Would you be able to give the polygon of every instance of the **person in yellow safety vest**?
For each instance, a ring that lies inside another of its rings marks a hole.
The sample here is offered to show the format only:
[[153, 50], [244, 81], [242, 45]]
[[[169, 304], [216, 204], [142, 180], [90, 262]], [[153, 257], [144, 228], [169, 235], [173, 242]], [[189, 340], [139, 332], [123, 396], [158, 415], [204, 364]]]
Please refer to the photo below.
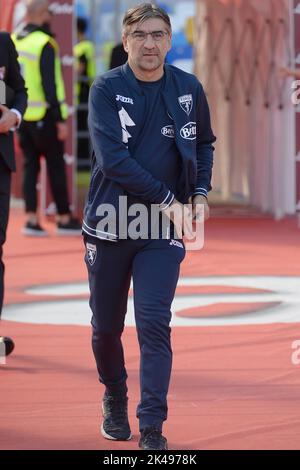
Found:
[[61, 68], [58, 45], [50, 31], [50, 21], [49, 0], [26, 0], [27, 23], [22, 30], [13, 36], [14, 43], [18, 52], [21, 69], [28, 92], [28, 107], [19, 130], [20, 144], [24, 154], [23, 190], [27, 220], [22, 233], [29, 236], [46, 236], [47, 232], [39, 224], [37, 209], [37, 193], [36, 188], [40, 165], [40, 156], [44, 155], [47, 165], [50, 185], [57, 210], [57, 234], [80, 234], [81, 227], [78, 221], [72, 217], [69, 206], [66, 172], [64, 158], [64, 142], [68, 136], [67, 117], [67, 106], [65, 100], [65, 91]]
[[74, 47], [74, 56], [76, 59], [76, 66], [78, 77], [77, 82], [77, 96], [79, 102], [87, 101], [88, 94], [89, 88], [93, 81], [96, 75], [95, 49], [94, 45], [90, 40], [86, 39], [87, 22], [84, 18], [78, 17], [77, 20], [77, 31], [78, 43]]
[[96, 75], [95, 51], [94, 44], [86, 38], [87, 22], [83, 17], [77, 17], [77, 32], [78, 42], [74, 47], [74, 56], [76, 60], [77, 81], [76, 85], [77, 113], [77, 154], [81, 167], [87, 166], [89, 169], [90, 165], [89, 159], [90, 153], [90, 149], [88, 132], [87, 127], [88, 103], [89, 89]]

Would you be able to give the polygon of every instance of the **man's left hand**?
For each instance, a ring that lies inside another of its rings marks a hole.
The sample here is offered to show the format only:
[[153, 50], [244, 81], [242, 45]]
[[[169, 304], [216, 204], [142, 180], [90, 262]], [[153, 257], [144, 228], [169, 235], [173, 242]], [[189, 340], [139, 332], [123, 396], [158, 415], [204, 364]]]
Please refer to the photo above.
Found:
[[0, 121], [0, 133], [7, 133], [18, 124], [18, 118], [16, 114], [8, 109], [5, 105], [0, 105], [0, 111], [2, 114]]
[[193, 219], [197, 219], [201, 215], [202, 207], [201, 205], [204, 205], [204, 221], [209, 219], [210, 213], [208, 202], [206, 197], [201, 195], [197, 195], [193, 198], [192, 202], [193, 212]]

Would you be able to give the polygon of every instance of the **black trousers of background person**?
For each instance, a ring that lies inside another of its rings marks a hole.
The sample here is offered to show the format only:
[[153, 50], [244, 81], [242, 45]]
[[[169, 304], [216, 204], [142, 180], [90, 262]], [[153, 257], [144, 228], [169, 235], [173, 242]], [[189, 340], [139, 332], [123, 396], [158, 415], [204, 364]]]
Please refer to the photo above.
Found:
[[[78, 137], [77, 142], [77, 154], [82, 166], [90, 168], [90, 153], [91, 155], [89, 137], [87, 136], [85, 137]], [[88, 110], [77, 110], [77, 132], [86, 132], [87, 130]]]
[[44, 156], [46, 161], [49, 180], [53, 198], [55, 202], [58, 214], [66, 214], [70, 213], [68, 196], [66, 172], [64, 158], [64, 145], [62, 141], [58, 140], [57, 133], [56, 124], [48, 112], [42, 121], [35, 122], [23, 121], [19, 129], [20, 145], [24, 154], [23, 190], [26, 212], [37, 212], [37, 192], [36, 188], [38, 176], [40, 169], [40, 157]]
[[0, 317], [2, 311], [4, 292], [4, 273], [3, 252], [3, 246], [5, 242], [6, 238], [6, 232], [8, 223], [9, 211], [10, 192], [11, 186], [11, 171], [6, 164], [0, 154]]

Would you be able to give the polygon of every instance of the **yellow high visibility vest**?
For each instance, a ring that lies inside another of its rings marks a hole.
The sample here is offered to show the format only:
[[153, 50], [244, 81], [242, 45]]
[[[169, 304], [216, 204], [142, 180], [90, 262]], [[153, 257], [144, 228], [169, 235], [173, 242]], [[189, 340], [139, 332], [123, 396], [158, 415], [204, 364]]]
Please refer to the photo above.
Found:
[[86, 40], [80, 42], [74, 46], [74, 55], [77, 60], [82, 56], [86, 56], [87, 60], [87, 75], [91, 80], [92, 81], [95, 77], [96, 73], [95, 52], [94, 44], [90, 41]]
[[41, 31], [34, 31], [23, 38], [19, 38], [14, 34], [12, 37], [19, 55], [19, 61], [22, 73], [28, 92], [28, 106], [23, 118], [26, 121], [38, 121], [43, 119], [49, 106], [46, 100], [44, 90], [42, 84], [42, 79], [40, 71], [40, 60], [43, 49], [48, 42], [53, 46], [55, 53], [55, 81], [57, 98], [60, 103], [62, 118], [66, 119], [68, 116], [67, 106], [65, 102], [65, 89], [63, 80], [59, 55], [59, 48], [57, 42], [49, 35]]
[[[94, 45], [91, 41], [85, 40], [76, 44], [73, 49], [74, 56], [77, 62], [81, 56], [85, 56], [87, 60], [87, 76], [89, 85], [91, 85], [96, 75], [95, 49]], [[80, 90], [80, 81], [78, 81], [76, 85], [76, 89], [77, 101], [79, 96]]]

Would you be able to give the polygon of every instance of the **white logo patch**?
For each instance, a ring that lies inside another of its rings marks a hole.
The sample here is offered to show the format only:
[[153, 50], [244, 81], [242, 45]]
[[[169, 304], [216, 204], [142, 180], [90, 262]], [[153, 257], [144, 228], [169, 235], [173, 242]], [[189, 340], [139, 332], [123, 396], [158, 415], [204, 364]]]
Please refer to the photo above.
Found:
[[175, 137], [174, 126], [172, 125], [166, 125], [168, 126], [164, 126], [161, 130], [162, 135], [164, 135], [166, 137], [173, 138]]
[[132, 98], [121, 96], [123, 95], [116, 95], [116, 101], [121, 101], [123, 103], [128, 103], [133, 105], [134, 103]]
[[130, 133], [128, 132], [127, 127], [135, 126], [135, 124], [131, 118], [130, 117], [126, 110], [122, 107], [118, 114], [119, 114], [119, 118], [121, 123], [122, 131], [122, 139], [123, 143], [128, 143], [128, 139], [132, 137]]
[[189, 116], [193, 106], [193, 99], [192, 94], [188, 94], [186, 95], [180, 96], [178, 99], [180, 105], [184, 112]]
[[184, 247], [182, 243], [176, 240], [172, 239], [171, 240], [169, 244], [169, 245], [178, 247], [183, 249]]
[[181, 137], [185, 139], [192, 140], [196, 139], [196, 122], [190, 122], [181, 128], [180, 133]]
[[96, 260], [97, 256], [97, 249], [96, 245], [88, 243], [87, 242], [86, 247], [87, 259], [90, 265], [93, 266]]

